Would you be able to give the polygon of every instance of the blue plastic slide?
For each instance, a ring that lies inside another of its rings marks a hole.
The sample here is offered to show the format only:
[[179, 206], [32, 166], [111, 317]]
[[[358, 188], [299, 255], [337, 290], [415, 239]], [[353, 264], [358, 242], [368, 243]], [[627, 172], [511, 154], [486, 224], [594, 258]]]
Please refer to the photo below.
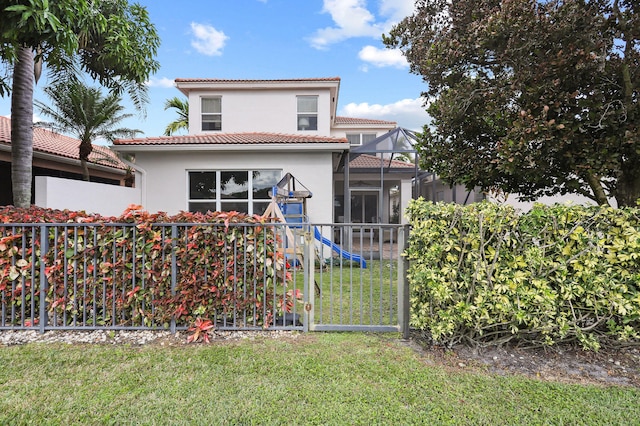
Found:
[[346, 251], [321, 234], [317, 227], [314, 227], [315, 238], [323, 244], [329, 246], [334, 251], [344, 258], [350, 260], [360, 263], [361, 268], [366, 268], [366, 261], [360, 256]]

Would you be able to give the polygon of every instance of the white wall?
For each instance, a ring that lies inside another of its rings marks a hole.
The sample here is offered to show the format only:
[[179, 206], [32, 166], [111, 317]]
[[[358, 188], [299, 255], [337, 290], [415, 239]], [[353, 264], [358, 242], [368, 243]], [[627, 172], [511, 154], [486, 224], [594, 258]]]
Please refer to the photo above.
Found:
[[483, 199], [483, 195], [478, 189], [470, 192], [462, 185], [457, 185], [453, 187], [444, 183], [438, 178], [436, 179], [435, 183], [431, 180], [431, 176], [429, 176], [422, 180], [420, 186], [420, 196], [424, 197], [426, 201], [441, 202], [449, 203], [454, 202], [458, 204], [468, 204], [480, 201]]
[[[592, 200], [583, 196], [575, 194], [568, 194], [560, 196], [545, 196], [540, 198], [535, 202], [547, 205], [560, 204], [589, 205], [595, 205], [596, 203]], [[534, 202], [528, 202], [520, 201], [517, 194], [509, 194], [505, 200], [503, 197], [497, 199], [490, 195], [486, 196], [488, 200], [495, 202], [507, 204], [522, 212], [527, 212], [532, 209]], [[613, 206], [617, 206], [617, 203], [613, 199], [609, 201]]]
[[56, 209], [67, 209], [77, 211], [83, 210], [89, 213], [96, 213], [106, 216], [119, 216], [131, 204], [140, 204], [140, 189], [106, 184], [42, 176], [35, 176], [35, 204], [40, 207]]
[[[213, 97], [220, 96], [222, 101], [222, 133], [249, 132], [268, 132], [294, 134], [302, 134], [326, 136], [330, 135], [330, 118], [331, 111], [329, 90], [291, 90], [281, 89], [277, 90], [192, 90], [189, 95], [189, 134], [216, 133], [217, 132], [201, 132], [201, 97]], [[297, 99], [298, 95], [318, 95], [318, 131], [297, 131]]]
[[335, 137], [346, 137], [347, 134], [376, 134], [376, 137], [379, 137], [386, 133], [395, 128], [395, 125], [384, 125], [380, 125], [356, 126], [350, 127], [345, 126], [347, 125], [340, 125], [331, 129], [331, 133], [330, 136]]
[[281, 169], [283, 174], [290, 173], [302, 184], [312, 192], [313, 196], [307, 200], [307, 210], [311, 221], [318, 223], [331, 223], [333, 207], [332, 168], [332, 154], [328, 152], [302, 152], [295, 153], [279, 152], [137, 152], [135, 165], [145, 170], [146, 199], [143, 207], [150, 212], [162, 211], [172, 214], [188, 209], [188, 187], [187, 174], [189, 170], [244, 170]]

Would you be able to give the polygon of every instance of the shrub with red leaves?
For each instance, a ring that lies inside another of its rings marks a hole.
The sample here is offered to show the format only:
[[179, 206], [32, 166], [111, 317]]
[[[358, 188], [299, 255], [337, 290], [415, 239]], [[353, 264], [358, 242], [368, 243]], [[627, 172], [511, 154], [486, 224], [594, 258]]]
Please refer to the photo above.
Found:
[[[287, 309], [291, 303], [291, 293], [286, 293], [286, 281], [289, 277], [283, 255], [276, 250], [278, 243], [271, 219], [234, 212], [182, 213], [172, 216], [162, 212], [152, 214], [133, 204], [120, 217], [106, 217], [79, 212], [38, 208], [20, 209], [9, 207], [0, 207], [0, 291], [9, 322], [24, 326], [33, 325], [39, 314], [40, 283], [45, 280], [47, 284], [46, 297], [50, 322], [66, 325], [97, 318], [95, 325], [165, 327], [175, 318], [177, 326], [186, 327], [202, 317], [211, 318], [214, 322], [245, 326], [269, 327], [273, 315]], [[29, 224], [51, 224], [42, 236], [43, 227]]]

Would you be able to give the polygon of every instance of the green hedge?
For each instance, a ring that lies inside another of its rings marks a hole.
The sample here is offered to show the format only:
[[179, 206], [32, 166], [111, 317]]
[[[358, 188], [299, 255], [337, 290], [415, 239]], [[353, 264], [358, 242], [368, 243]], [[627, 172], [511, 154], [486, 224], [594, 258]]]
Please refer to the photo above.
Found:
[[537, 205], [529, 212], [519, 215], [513, 208], [485, 202], [466, 206], [451, 204], [434, 204], [420, 199], [411, 203], [407, 211], [412, 227], [408, 256], [410, 260], [409, 277], [411, 288], [411, 326], [430, 332], [436, 342], [451, 344], [462, 341], [478, 344], [499, 344], [512, 340], [529, 345], [551, 345], [561, 342], [577, 341], [585, 348], [596, 350], [605, 345], [640, 344], [640, 212], [637, 208], [625, 209], [556, 205], [552, 207]]

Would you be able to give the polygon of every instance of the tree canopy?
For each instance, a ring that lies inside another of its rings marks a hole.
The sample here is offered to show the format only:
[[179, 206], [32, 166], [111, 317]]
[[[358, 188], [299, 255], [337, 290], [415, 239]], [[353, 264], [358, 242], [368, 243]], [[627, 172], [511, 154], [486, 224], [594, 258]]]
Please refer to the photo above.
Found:
[[631, 0], [456, 0], [417, 0], [415, 14], [398, 23], [383, 40], [387, 46], [401, 49], [410, 63], [411, 72], [421, 75], [429, 87], [424, 94], [429, 100], [428, 111], [434, 120], [421, 135], [419, 147], [424, 167], [435, 172], [448, 182], [518, 194], [527, 201], [543, 195], [579, 193], [605, 205], [613, 197], [619, 206], [634, 205], [640, 196], [640, 153], [638, 95], [640, 80], [640, 4]]
[[0, 95], [12, 94], [12, 181], [14, 204], [19, 207], [29, 206], [31, 197], [31, 182], [33, 95], [33, 84], [41, 72], [42, 64], [46, 65], [54, 83], [62, 80], [77, 79], [81, 72], [85, 72], [102, 85], [118, 93], [126, 91], [139, 109], [147, 102], [145, 80], [160, 67], [158, 62], [154, 59], [160, 40], [145, 8], [137, 4], [129, 4], [127, 0], [0, 0], [0, 59], [12, 69], [11, 84], [6, 76], [0, 77]]
[[[36, 53], [36, 70], [40, 69], [42, 63], [46, 63], [56, 83], [55, 77], [76, 78], [81, 72], [85, 72], [102, 85], [118, 92], [127, 91], [136, 105], [142, 107], [147, 100], [145, 83], [149, 76], [159, 68], [159, 64], [154, 58], [160, 43], [155, 27], [150, 21], [147, 10], [136, 3], [131, 4], [126, 0], [0, 0], [0, 8], [3, 18], [0, 22], [0, 58], [11, 66], [17, 63], [19, 48], [29, 48]], [[11, 89], [5, 77], [2, 88]], [[11, 90], [0, 91], [2, 97]]]

